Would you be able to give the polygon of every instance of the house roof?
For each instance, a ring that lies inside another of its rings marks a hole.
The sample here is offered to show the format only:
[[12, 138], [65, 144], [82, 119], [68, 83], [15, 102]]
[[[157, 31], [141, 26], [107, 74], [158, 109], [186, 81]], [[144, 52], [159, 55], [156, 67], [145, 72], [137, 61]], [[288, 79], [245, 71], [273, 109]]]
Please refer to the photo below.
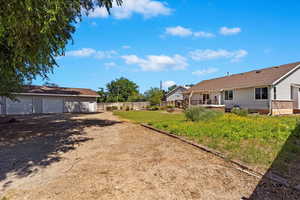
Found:
[[40, 86], [26, 85], [28, 86], [23, 86], [22, 91], [17, 93], [27, 94], [54, 95], [75, 96], [93, 96], [97, 97], [98, 95], [96, 91], [90, 89], [80, 88], [74, 88], [56, 87], [44, 86]]
[[300, 65], [300, 61], [295, 63], [293, 63], [277, 66], [271, 67], [252, 71], [218, 78], [207, 80], [202, 81], [191, 88], [184, 93], [189, 93], [192, 91], [218, 91], [226, 89], [244, 88], [260, 86], [267, 86], [271, 85], [278, 80], [287, 74]]
[[181, 88], [185, 90], [188, 90], [189, 88], [190, 87], [182, 86], [178, 86], [176, 87], [172, 90], [166, 94], [166, 97], [168, 97], [173, 94], [179, 89]]

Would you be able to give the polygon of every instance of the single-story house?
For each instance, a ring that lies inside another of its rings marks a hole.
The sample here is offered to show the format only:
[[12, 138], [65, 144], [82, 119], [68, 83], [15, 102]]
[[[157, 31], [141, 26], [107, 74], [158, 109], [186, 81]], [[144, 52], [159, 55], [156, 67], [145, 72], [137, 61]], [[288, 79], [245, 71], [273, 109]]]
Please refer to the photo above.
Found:
[[17, 115], [51, 113], [68, 113], [97, 112], [97, 101], [98, 93], [90, 89], [76, 88], [51, 87], [47, 86], [24, 86], [21, 92], [15, 94], [17, 100], [12, 100], [6, 97], [0, 97], [0, 115]]
[[209, 80], [205, 80], [192, 87], [184, 93], [187, 106], [205, 106], [214, 107], [223, 106], [228, 109], [235, 107], [249, 109], [249, 111], [276, 115], [277, 114], [290, 114], [300, 111], [300, 62], [299, 62], [266, 68], [238, 74], [230, 75]]
[[178, 86], [176, 87], [172, 90], [166, 94], [166, 100], [168, 105], [172, 105], [177, 107], [181, 107], [183, 103], [184, 99], [183, 91], [184, 92], [186, 91], [190, 88], [188, 87], [182, 86]]

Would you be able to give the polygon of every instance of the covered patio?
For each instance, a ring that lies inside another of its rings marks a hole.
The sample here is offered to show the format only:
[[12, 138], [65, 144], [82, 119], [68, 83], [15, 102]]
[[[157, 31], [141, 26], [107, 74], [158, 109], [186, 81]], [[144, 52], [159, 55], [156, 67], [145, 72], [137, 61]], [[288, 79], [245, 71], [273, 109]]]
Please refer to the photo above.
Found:
[[198, 106], [200, 106], [210, 108], [218, 108], [225, 109], [225, 105], [223, 104], [222, 97], [222, 93], [221, 91], [213, 90], [194, 90], [192, 91], [188, 91], [184, 93], [185, 100], [186, 104], [187, 107]]

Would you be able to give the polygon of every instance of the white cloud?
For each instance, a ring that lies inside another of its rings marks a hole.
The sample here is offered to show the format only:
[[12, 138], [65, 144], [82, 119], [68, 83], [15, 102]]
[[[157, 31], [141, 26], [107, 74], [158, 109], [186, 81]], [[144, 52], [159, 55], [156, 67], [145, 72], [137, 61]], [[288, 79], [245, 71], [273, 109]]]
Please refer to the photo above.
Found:
[[174, 70], [181, 70], [185, 69], [188, 65], [186, 58], [180, 55], [177, 54], [173, 56], [157, 55], [149, 55], [145, 58], [147, 59], [139, 58], [138, 56], [134, 55], [126, 55], [121, 57], [125, 60], [126, 64], [135, 64], [139, 66], [143, 71], [159, 71], [171, 69]]
[[123, 45], [122, 48], [125, 49], [130, 49], [132, 47], [128, 45]]
[[194, 60], [200, 61], [207, 60], [211, 60], [216, 59], [223, 58], [232, 59], [229, 61], [233, 62], [237, 62], [248, 54], [249, 53], [245, 50], [241, 49], [242, 50], [231, 51], [223, 49], [216, 50], [208, 49], [199, 49], [197, 50], [196, 50], [189, 52], [189, 56]]
[[235, 35], [241, 32], [241, 28], [237, 27], [234, 28], [222, 27], [220, 29], [220, 34], [225, 35]]
[[162, 84], [163, 88], [167, 89], [168, 88], [172, 86], [176, 85], [176, 82], [169, 80], [168, 81], [164, 81]]
[[195, 37], [210, 38], [215, 37], [215, 35], [211, 33], [201, 31], [199, 32], [195, 32], [194, 35]]
[[[159, 1], [151, 0], [124, 0], [123, 3], [121, 7], [117, 6], [114, 0], [114, 5], [111, 11], [112, 16], [117, 19], [122, 19], [129, 18], [134, 14], [139, 14], [143, 15], [144, 18], [148, 18], [155, 17], [161, 15], [167, 15], [171, 14], [172, 10], [168, 7], [166, 3], [163, 3]], [[101, 7], [103, 8], [97, 8], [92, 12], [89, 15], [89, 17], [96, 18], [106, 18], [109, 16], [105, 8]]]
[[109, 15], [106, 9], [102, 7], [100, 8], [101, 7], [96, 7], [93, 11], [89, 13], [89, 17], [94, 18], [107, 18]]
[[178, 36], [183, 37], [192, 36], [197, 37], [208, 38], [215, 37], [215, 35], [214, 34], [202, 31], [197, 32], [193, 32], [191, 29], [180, 26], [175, 26], [177, 27], [167, 27], [165, 31], [165, 33], [173, 36]]
[[175, 36], [185, 37], [186, 36], [191, 36], [193, 34], [191, 30], [187, 28], [185, 28], [181, 26], [178, 26], [174, 27], [170, 27], [166, 28], [166, 34], [167, 34]]
[[191, 73], [194, 75], [196, 75], [201, 76], [214, 73], [218, 72], [218, 69], [216, 68], [206, 68], [208, 69], [198, 70]]
[[109, 63], [104, 63], [104, 65], [108, 68], [115, 67], [116, 65], [116, 63], [114, 62], [107, 62]]
[[66, 52], [66, 56], [82, 57], [87, 57], [91, 56], [96, 53], [96, 50], [89, 48], [83, 48], [79, 50], [70, 51]]
[[98, 51], [94, 49], [90, 48], [83, 48], [79, 50], [70, 51], [66, 52], [66, 56], [79, 57], [92, 57], [98, 59], [105, 59], [112, 58], [113, 56], [117, 54], [117, 52], [113, 50], [107, 51]]
[[105, 59], [112, 58], [113, 56], [118, 54], [116, 51], [112, 50], [108, 51], [97, 51], [95, 55], [94, 56], [95, 58], [100, 59]]

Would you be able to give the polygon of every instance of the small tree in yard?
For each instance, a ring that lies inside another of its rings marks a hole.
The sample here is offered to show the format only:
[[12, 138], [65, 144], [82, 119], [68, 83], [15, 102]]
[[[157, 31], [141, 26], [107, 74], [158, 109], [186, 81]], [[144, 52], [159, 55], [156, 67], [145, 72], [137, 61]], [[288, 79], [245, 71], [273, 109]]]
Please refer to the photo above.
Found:
[[159, 105], [161, 103], [162, 99], [164, 96], [164, 92], [158, 88], [151, 88], [151, 89], [145, 92], [145, 96], [148, 101], [149, 101], [151, 105]]

